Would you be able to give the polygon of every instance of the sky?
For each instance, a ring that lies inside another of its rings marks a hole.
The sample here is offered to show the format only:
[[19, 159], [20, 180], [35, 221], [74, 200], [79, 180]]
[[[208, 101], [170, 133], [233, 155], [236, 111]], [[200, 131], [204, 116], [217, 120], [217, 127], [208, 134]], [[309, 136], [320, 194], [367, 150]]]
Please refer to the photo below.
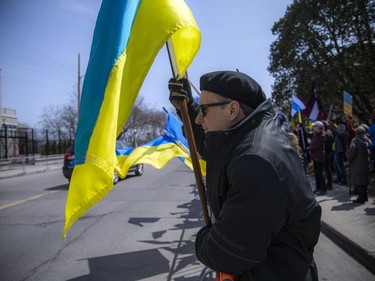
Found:
[[[97, 16], [102, 0], [0, 0], [0, 67], [1, 107], [16, 110], [18, 121], [38, 129], [42, 113], [48, 108], [66, 105], [77, 94], [78, 76], [78, 54], [80, 54], [80, 72], [83, 80], [87, 66]], [[186, 0], [201, 31], [201, 47], [188, 71], [189, 79], [199, 89], [199, 77], [205, 73], [218, 70], [240, 70], [255, 79], [262, 87], [269, 98], [274, 80], [267, 70], [269, 65], [270, 45], [277, 38], [272, 35], [271, 28], [284, 15], [287, 8], [294, 0]], [[167, 84], [171, 74], [166, 48], [162, 48], [156, 58], [139, 93], [148, 105], [157, 109], [171, 108]]]

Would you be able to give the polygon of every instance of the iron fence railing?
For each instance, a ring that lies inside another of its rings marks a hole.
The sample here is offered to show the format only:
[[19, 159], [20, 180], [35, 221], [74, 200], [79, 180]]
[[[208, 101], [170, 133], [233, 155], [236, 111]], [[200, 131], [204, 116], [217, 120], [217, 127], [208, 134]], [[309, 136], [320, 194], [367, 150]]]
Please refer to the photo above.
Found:
[[16, 129], [3, 126], [0, 130], [0, 159], [13, 159], [22, 158], [28, 159], [33, 156], [38, 155], [45, 155], [63, 154], [72, 143], [72, 139], [61, 138], [59, 133], [56, 135], [59, 137], [55, 137], [46, 130], [44, 131], [38, 131], [34, 129]]

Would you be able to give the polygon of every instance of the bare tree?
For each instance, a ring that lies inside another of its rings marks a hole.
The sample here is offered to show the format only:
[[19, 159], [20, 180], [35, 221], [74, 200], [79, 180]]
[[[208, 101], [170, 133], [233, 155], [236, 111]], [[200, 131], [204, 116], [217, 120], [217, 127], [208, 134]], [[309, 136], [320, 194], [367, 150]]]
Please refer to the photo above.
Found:
[[[144, 97], [139, 96], [136, 101], [134, 105], [131, 113], [127, 121], [118, 138], [119, 139], [129, 142], [133, 145], [139, 145], [147, 142], [161, 135], [165, 123], [165, 119], [166, 113], [162, 110], [157, 110], [151, 107], [144, 101]], [[137, 140], [136, 144], [133, 140]]]
[[73, 91], [67, 104], [61, 106], [57, 105], [58, 106], [51, 105], [44, 108], [39, 123], [42, 127], [43, 131], [48, 130], [48, 134], [51, 139], [62, 139], [69, 140], [73, 139], [75, 134], [77, 123], [78, 118], [77, 101], [77, 96], [74, 91]]
[[62, 111], [62, 110], [61, 106], [55, 105], [51, 105], [43, 108], [43, 112], [41, 116], [41, 121], [40, 119], [39, 123], [44, 131], [48, 130], [48, 132], [49, 138], [53, 139], [57, 139], [58, 137], [58, 131], [59, 133], [61, 126], [62, 128], [62, 122], [60, 118]]
[[[143, 97], [139, 96], [134, 105], [131, 113], [127, 121], [118, 138], [119, 139], [124, 140], [132, 145], [140, 145], [160, 136], [164, 127], [166, 114], [163, 110], [157, 110], [151, 107], [145, 102]], [[61, 140], [59, 139], [69, 140], [74, 139], [78, 120], [77, 97], [76, 92], [73, 90], [69, 100], [67, 103], [61, 106], [55, 106], [51, 105], [43, 109], [43, 113], [39, 123], [42, 128], [44, 134], [48, 129], [48, 135], [50, 139]]]

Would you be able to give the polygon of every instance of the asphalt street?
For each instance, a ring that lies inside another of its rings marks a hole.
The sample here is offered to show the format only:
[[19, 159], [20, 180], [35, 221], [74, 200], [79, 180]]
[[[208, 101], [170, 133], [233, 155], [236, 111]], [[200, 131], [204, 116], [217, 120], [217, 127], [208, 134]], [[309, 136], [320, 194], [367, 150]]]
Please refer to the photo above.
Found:
[[[193, 173], [176, 159], [163, 169], [158, 170], [146, 165], [144, 175], [140, 177], [130, 176], [117, 184], [109, 194], [74, 224], [65, 240], [61, 240], [65, 203], [68, 186], [66, 179], [61, 175], [61, 165], [51, 166], [42, 172], [0, 179], [0, 280], [77, 280], [199, 280], [204, 266], [197, 261], [194, 254], [194, 244], [195, 234], [203, 224]], [[375, 280], [374, 275], [324, 235], [323, 233], [315, 250], [315, 257], [319, 270], [320, 280], [341, 281], [361, 280], [366, 281]]]

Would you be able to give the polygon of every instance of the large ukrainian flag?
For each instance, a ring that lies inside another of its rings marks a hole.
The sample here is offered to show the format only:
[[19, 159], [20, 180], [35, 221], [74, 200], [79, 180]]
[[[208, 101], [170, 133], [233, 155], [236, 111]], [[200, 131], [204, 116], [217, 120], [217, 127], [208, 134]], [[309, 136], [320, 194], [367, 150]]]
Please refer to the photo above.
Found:
[[87, 210], [101, 199], [111, 190], [114, 168], [116, 163], [115, 148], [115, 140], [123, 127], [130, 113], [141, 86], [156, 55], [169, 38], [172, 42], [173, 51], [178, 68], [179, 76], [182, 77], [198, 51], [200, 44], [200, 32], [191, 12], [183, 0], [103, 0], [96, 23], [88, 66], [83, 86], [79, 118], [75, 142], [75, 166], [72, 177], [67, 198], [65, 214], [65, 223], [62, 236], [65, 237], [69, 228]]

